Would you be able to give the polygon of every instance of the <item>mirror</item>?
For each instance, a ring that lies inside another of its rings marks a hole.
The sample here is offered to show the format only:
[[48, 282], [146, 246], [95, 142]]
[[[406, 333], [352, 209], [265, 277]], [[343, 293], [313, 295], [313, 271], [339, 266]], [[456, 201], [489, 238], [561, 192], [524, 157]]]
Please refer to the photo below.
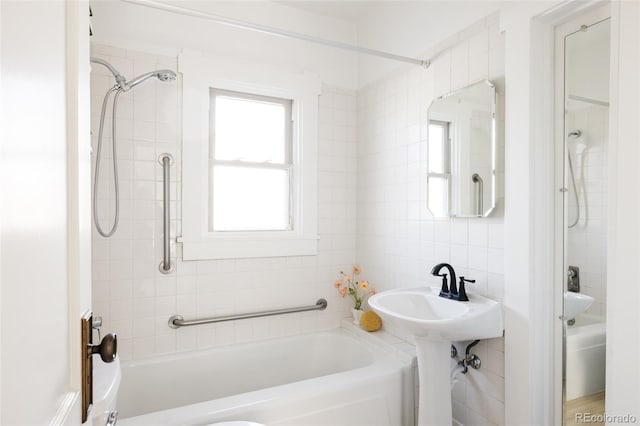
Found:
[[428, 109], [428, 161], [427, 194], [428, 208], [435, 217], [487, 217], [495, 206], [496, 178], [495, 174], [496, 156], [495, 101], [495, 87], [490, 81], [481, 81], [434, 100]]
[[608, 239], [607, 202], [609, 198], [608, 159], [611, 154], [609, 138], [610, 67], [611, 20], [582, 15], [557, 29], [556, 45], [560, 51], [556, 53], [557, 69], [563, 71], [564, 91], [561, 84], [557, 89], [557, 106], [564, 109], [564, 120], [558, 120], [556, 130], [556, 146], [564, 146], [556, 164], [557, 180], [567, 191], [563, 193], [563, 213], [556, 213], [556, 218], [564, 223], [562, 231], [557, 229], [557, 236], [562, 235], [563, 243], [557, 252], [562, 260], [562, 269], [556, 272], [556, 296], [563, 299], [563, 331], [558, 331], [564, 341], [557, 350], [562, 350], [562, 376], [555, 379], [563, 385], [564, 425], [576, 425], [580, 415], [587, 411], [595, 417], [605, 415], [607, 346], [607, 259]]

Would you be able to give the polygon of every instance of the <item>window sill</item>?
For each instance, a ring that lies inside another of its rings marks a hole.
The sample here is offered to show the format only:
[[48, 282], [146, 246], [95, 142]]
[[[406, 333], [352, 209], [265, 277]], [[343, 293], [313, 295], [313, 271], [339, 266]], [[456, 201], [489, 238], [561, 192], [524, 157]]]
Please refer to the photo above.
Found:
[[212, 237], [205, 240], [197, 241], [181, 239], [183, 247], [183, 260], [201, 260], [247, 258], [285, 257], [292, 256], [307, 256], [318, 255], [318, 237], [296, 237], [281, 237], [259, 238], [244, 237], [232, 238], [218, 238]]

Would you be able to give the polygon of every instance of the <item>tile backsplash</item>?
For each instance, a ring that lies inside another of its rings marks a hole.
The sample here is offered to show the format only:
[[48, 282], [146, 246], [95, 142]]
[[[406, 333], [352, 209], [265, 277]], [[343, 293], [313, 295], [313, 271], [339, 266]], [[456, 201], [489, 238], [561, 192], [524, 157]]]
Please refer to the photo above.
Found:
[[[158, 269], [162, 254], [162, 169], [157, 160], [161, 153], [169, 153], [177, 160], [171, 170], [171, 237], [173, 242], [181, 230], [181, 82], [179, 74], [177, 81], [169, 83], [151, 79], [120, 96], [117, 114], [117, 150], [120, 184], [120, 223], [113, 237], [106, 239], [93, 232], [93, 303], [95, 315], [104, 317], [104, 331], [119, 333], [119, 355], [125, 360], [338, 327], [341, 319], [348, 314], [348, 304], [339, 297], [332, 285], [341, 270], [349, 268], [355, 261], [356, 206], [356, 92], [349, 90], [325, 86], [320, 97], [319, 140], [319, 248], [317, 256], [184, 262], [180, 260], [180, 244], [172, 243], [173, 260], [176, 264], [175, 272], [169, 275], [161, 274]], [[327, 298], [329, 305], [325, 311], [234, 321], [175, 330], [168, 327], [168, 318], [176, 313], [188, 318], [223, 315], [269, 309], [314, 304], [319, 297]], [[161, 68], [177, 69], [177, 58], [160, 56], [103, 45], [92, 45], [92, 55], [109, 61], [125, 76], [130, 77]], [[106, 115], [99, 188], [99, 215], [103, 228], [109, 228], [115, 201], [111, 167], [111, 107]], [[115, 82], [105, 67], [94, 64], [92, 68], [92, 136], [94, 164], [101, 106], [104, 94]]]

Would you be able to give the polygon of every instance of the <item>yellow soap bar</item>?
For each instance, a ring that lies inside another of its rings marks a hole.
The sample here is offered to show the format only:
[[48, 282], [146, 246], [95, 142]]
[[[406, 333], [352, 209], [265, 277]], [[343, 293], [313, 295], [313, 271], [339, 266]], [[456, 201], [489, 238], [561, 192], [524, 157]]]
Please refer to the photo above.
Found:
[[373, 311], [366, 311], [361, 314], [360, 323], [363, 329], [370, 332], [375, 331], [381, 328], [382, 322], [381, 318]]

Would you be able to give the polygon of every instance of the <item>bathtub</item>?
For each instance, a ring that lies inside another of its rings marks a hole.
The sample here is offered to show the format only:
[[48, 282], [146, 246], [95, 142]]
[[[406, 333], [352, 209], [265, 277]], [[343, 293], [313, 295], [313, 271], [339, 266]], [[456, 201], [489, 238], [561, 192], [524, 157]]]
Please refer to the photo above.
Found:
[[413, 426], [413, 382], [410, 359], [403, 359], [364, 339], [343, 329], [337, 330], [230, 346], [216, 349], [161, 357], [148, 360], [122, 363], [122, 375], [117, 408], [120, 413], [118, 425], [204, 425], [220, 421], [243, 420], [258, 422], [271, 426], [355, 425]]
[[566, 327], [566, 400], [571, 400], [605, 390], [605, 364], [606, 342], [606, 330], [603, 318], [597, 316], [582, 314], [577, 317], [575, 324]]

